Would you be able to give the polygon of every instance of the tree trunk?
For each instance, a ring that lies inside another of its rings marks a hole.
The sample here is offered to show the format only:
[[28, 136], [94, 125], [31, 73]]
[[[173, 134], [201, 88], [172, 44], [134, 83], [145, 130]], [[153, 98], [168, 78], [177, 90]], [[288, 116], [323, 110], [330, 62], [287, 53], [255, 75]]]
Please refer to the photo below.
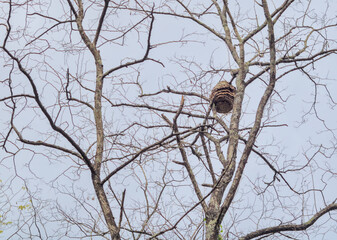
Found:
[[211, 219], [206, 218], [206, 240], [218, 240], [219, 238], [219, 233], [220, 227], [218, 223], [217, 225], [217, 215], [215, 218], [211, 218]]
[[96, 194], [98, 198], [99, 203], [103, 212], [104, 218], [111, 236], [111, 240], [120, 240], [119, 230], [117, 226], [111, 210], [110, 205], [107, 198], [100, 180], [98, 176], [92, 175], [92, 180]]

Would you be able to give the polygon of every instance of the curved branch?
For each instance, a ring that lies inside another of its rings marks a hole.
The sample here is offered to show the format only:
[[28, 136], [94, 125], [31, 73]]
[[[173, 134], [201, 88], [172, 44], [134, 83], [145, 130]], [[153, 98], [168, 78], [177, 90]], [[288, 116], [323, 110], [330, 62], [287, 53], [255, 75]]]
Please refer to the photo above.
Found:
[[59, 150], [63, 152], [71, 154], [83, 160], [83, 157], [78, 153], [58, 145], [52, 144], [43, 141], [37, 140], [39, 141], [34, 141], [23, 138], [22, 134], [19, 132], [15, 126], [12, 126], [13, 129], [16, 133], [19, 138], [19, 140], [23, 143], [36, 146], [44, 146], [50, 148]]
[[9, 52], [9, 50], [5, 48], [3, 48], [6, 53], [10, 58], [16, 62], [19, 68], [19, 69], [28, 80], [29, 81], [32, 88], [34, 94], [34, 98], [39, 108], [47, 119], [49, 123], [49, 124], [52, 128], [54, 130], [63, 136], [78, 152], [81, 156], [83, 160], [90, 170], [92, 174], [96, 174], [94, 169], [89, 159], [86, 154], [83, 150], [74, 140], [70, 135], [66, 133], [63, 129], [56, 125], [53, 119], [41, 101], [38, 92], [37, 88], [33, 79], [31, 76], [22, 65], [19, 59]]
[[325, 214], [331, 212], [329, 211], [337, 210], [337, 205], [336, 203], [332, 203], [322, 209], [318, 212], [311, 218], [308, 221], [301, 224], [294, 224], [280, 225], [278, 226], [261, 229], [254, 232], [248, 234], [240, 239], [241, 240], [245, 240], [252, 239], [258, 237], [262, 237], [265, 235], [278, 233], [286, 231], [301, 231], [305, 230], [311, 226], [321, 217]]

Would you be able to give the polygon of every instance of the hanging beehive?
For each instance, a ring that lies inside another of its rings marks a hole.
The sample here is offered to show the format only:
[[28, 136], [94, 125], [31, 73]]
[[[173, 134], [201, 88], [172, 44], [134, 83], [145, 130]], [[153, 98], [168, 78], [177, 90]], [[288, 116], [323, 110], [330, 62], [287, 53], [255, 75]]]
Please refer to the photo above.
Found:
[[210, 100], [217, 113], [227, 113], [231, 111], [233, 107], [234, 97], [236, 93], [236, 88], [226, 81], [219, 81], [215, 86], [212, 91], [210, 96]]

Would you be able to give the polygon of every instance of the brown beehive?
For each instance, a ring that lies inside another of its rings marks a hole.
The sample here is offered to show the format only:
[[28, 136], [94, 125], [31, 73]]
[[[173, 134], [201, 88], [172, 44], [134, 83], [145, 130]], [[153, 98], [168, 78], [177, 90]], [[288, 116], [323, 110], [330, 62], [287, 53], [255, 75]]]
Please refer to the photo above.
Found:
[[212, 91], [210, 96], [210, 100], [217, 113], [227, 113], [231, 111], [233, 107], [234, 97], [236, 93], [236, 88], [226, 81], [219, 81], [215, 86]]

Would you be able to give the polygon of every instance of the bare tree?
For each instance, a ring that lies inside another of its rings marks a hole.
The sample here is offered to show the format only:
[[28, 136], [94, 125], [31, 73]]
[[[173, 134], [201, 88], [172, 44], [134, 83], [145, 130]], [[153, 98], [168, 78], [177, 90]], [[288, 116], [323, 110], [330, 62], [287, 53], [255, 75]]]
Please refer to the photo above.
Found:
[[[228, 1], [120, 1], [14, 1], [0, 1], [3, 8], [1, 13], [2, 95], [0, 101], [3, 114], [1, 141], [3, 152], [1, 156], [1, 178], [6, 178], [7, 191], [14, 192], [20, 183], [25, 188], [20, 211], [12, 214], [12, 224], [2, 232], [9, 238], [70, 239], [74, 238], [121, 239], [314, 239], [335, 235], [337, 202], [334, 187], [336, 180], [336, 122], [331, 120], [336, 112], [336, 100], [332, 94], [336, 85], [336, 71], [329, 62], [336, 61], [337, 49], [335, 31], [337, 24], [333, 14], [337, 7], [330, 2], [314, 1]], [[226, 80], [236, 87], [232, 112], [226, 114], [211, 114], [212, 105], [211, 90], [219, 80]], [[8, 198], [8, 204], [16, 200]]]

